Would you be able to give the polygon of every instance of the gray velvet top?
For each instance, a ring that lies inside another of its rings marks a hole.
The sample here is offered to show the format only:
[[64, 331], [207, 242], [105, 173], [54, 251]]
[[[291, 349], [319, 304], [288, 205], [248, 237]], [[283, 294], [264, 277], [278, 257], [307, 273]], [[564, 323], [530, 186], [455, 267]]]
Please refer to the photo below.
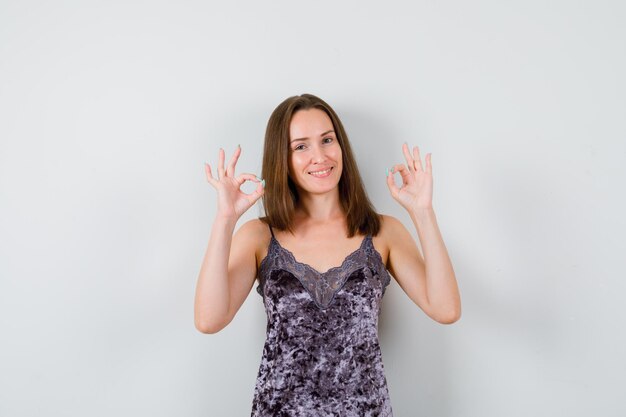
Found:
[[378, 338], [378, 319], [381, 301], [390, 278], [379, 253], [374, 248], [371, 235], [366, 235], [359, 248], [345, 258], [342, 264], [321, 274], [309, 265], [297, 261], [291, 252], [281, 246], [272, 233], [268, 253], [259, 267], [257, 292], [262, 296], [267, 316], [267, 333], [253, 397], [252, 417], [364, 417], [392, 417], [392, 411]]

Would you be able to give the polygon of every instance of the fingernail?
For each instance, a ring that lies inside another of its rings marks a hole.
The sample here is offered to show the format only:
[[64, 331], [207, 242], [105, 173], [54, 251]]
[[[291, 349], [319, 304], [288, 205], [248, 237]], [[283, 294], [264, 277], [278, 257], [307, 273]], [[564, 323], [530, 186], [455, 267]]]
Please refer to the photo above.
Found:
[[240, 144], [239, 144], [236, 146], [240, 148]]
[[262, 187], [265, 188], [265, 180], [262, 180], [261, 183]]

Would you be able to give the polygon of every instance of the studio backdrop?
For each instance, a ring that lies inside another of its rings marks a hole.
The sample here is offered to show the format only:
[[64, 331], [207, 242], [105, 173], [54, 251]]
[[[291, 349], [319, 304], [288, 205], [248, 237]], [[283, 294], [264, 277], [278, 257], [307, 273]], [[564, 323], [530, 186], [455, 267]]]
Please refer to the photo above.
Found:
[[[243, 148], [237, 171], [260, 174], [265, 127], [272, 110], [287, 97], [308, 92], [323, 98], [338, 112], [349, 135], [368, 194], [378, 212], [395, 216], [413, 231], [408, 214], [389, 196], [384, 169], [402, 161], [402, 142], [432, 154], [435, 213], [459, 283], [463, 315], [457, 323], [442, 326], [425, 315], [392, 279], [383, 299], [379, 325], [380, 342], [394, 416], [465, 417], [626, 416], [626, 403], [620, 399], [626, 382], [623, 243], [625, 233], [626, 111], [625, 3], [617, 1], [266, 1], [2, 1], [0, 8], [0, 415], [8, 417], [49, 416], [248, 416], [265, 336], [266, 316], [256, 284], [231, 324], [217, 334], [202, 334], [194, 328], [193, 309], [195, 285], [216, 210], [216, 191], [206, 182], [203, 163], [216, 164], [220, 146], [230, 156], [238, 144]], [[241, 218], [238, 226], [262, 213], [258, 203]]]

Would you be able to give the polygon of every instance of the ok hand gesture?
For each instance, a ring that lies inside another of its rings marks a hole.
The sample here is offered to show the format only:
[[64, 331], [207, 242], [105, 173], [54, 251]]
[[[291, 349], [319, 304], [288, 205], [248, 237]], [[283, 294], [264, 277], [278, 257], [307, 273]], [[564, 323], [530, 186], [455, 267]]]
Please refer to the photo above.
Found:
[[[422, 168], [419, 149], [416, 145], [413, 149], [413, 156], [410, 154], [408, 145], [404, 143], [402, 148], [408, 167], [403, 164], [397, 164], [392, 167], [391, 171], [387, 173], [387, 184], [393, 198], [409, 211], [413, 209], [432, 208], [433, 181], [432, 176], [431, 153], [427, 154], [425, 159], [426, 163], [426, 170]], [[401, 187], [397, 187], [394, 180], [394, 173], [399, 172], [402, 179], [402, 183]]]
[[[229, 163], [228, 167], [224, 169], [225, 152], [221, 147], [219, 151], [218, 172], [218, 179], [213, 177], [210, 165], [205, 162], [205, 168], [207, 180], [218, 192], [218, 205], [217, 216], [232, 218], [236, 221], [246, 211], [263, 195], [264, 191], [265, 181], [250, 173], [245, 173], [235, 176], [235, 167], [238, 159], [241, 153], [241, 148], [239, 145], [233, 155]], [[249, 194], [243, 193], [239, 188], [247, 181], [251, 181], [259, 183], [255, 191]]]

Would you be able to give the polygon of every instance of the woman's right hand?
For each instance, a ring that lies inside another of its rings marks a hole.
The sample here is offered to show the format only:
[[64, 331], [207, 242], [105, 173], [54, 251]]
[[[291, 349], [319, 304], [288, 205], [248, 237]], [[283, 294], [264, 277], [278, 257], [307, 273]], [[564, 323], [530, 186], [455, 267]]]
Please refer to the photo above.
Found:
[[[238, 159], [241, 153], [241, 148], [239, 145], [233, 155], [229, 163], [228, 167], [224, 169], [225, 152], [221, 147], [219, 151], [218, 172], [218, 179], [214, 178], [212, 174], [210, 165], [205, 162], [205, 169], [207, 180], [218, 192], [218, 208], [217, 215], [221, 217], [228, 217], [237, 220], [246, 211], [263, 195], [264, 191], [265, 182], [253, 174], [245, 173], [235, 176], [235, 167]], [[239, 188], [247, 181], [251, 181], [259, 183], [256, 190], [249, 194], [243, 193]]]

